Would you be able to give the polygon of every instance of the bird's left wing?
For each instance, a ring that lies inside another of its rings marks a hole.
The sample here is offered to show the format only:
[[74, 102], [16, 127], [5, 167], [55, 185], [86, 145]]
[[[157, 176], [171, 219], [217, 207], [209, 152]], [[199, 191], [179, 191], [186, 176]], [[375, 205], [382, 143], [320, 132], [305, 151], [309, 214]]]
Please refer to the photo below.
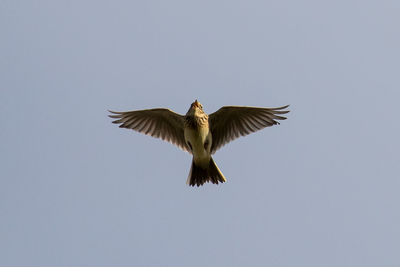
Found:
[[133, 111], [122, 112], [108, 111], [114, 114], [108, 116], [115, 119], [118, 119], [112, 122], [119, 125], [120, 128], [128, 128], [153, 137], [161, 139], [176, 145], [185, 151], [189, 151], [184, 138], [184, 116], [176, 113], [168, 109], [160, 108], [152, 109]]
[[287, 118], [279, 115], [290, 112], [285, 110], [289, 105], [275, 108], [267, 108], [232, 106], [226, 106], [221, 108], [217, 111], [209, 115], [209, 123], [212, 136], [212, 140], [211, 153], [215, 153], [218, 149], [227, 143], [241, 136], [244, 136], [256, 131], [272, 125], [279, 124], [276, 120], [283, 120]]

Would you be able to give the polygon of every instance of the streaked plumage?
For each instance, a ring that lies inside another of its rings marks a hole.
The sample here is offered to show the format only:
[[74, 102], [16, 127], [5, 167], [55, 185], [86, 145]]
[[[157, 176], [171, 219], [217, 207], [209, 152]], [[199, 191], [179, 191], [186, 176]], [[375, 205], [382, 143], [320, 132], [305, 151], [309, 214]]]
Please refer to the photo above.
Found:
[[131, 129], [169, 142], [174, 144], [193, 155], [193, 160], [187, 183], [192, 186], [196, 185], [198, 186], [208, 182], [218, 184], [218, 182], [226, 182], [225, 178], [212, 159], [211, 155], [224, 145], [241, 136], [244, 136], [256, 131], [280, 123], [276, 121], [287, 119], [281, 115], [290, 112], [286, 109], [289, 105], [276, 108], [267, 108], [236, 106], [226, 106], [209, 115], [204, 112], [201, 104], [197, 100], [191, 104], [190, 108], [185, 116], [176, 113], [168, 109], [161, 108], [122, 112], [109, 111], [114, 115], [108, 115], [112, 118], [117, 119], [112, 122], [120, 125], [118, 127]]

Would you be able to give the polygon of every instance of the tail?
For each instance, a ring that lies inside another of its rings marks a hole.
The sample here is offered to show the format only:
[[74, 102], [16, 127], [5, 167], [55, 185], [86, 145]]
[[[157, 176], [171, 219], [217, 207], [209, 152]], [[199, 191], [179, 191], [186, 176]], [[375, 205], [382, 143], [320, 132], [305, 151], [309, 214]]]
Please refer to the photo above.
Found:
[[187, 180], [187, 184], [191, 186], [195, 186], [195, 185], [199, 186], [202, 185], [207, 182], [211, 182], [211, 183], [215, 184], [226, 182], [226, 180], [224, 176], [217, 166], [212, 158], [210, 158], [209, 167], [206, 169], [201, 168], [203, 167], [197, 166], [196, 167], [194, 160], [192, 160], [192, 164], [189, 175]]

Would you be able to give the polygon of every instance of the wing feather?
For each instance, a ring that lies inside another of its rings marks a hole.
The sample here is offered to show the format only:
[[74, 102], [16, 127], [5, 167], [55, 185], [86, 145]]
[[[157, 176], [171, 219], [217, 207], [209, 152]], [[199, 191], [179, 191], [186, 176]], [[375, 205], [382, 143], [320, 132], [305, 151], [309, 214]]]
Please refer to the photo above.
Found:
[[119, 128], [124, 128], [131, 129], [150, 136], [161, 139], [176, 145], [185, 151], [189, 151], [184, 138], [184, 116], [176, 113], [168, 109], [158, 108], [156, 109], [152, 109], [133, 111], [122, 112], [110, 111], [108, 112], [113, 113], [108, 117], [115, 119], [112, 123], [119, 124]]
[[285, 110], [289, 105], [275, 108], [242, 107], [240, 106], [226, 106], [221, 108], [217, 111], [209, 115], [209, 122], [212, 135], [212, 142], [211, 153], [215, 153], [218, 149], [227, 143], [241, 136], [244, 136], [267, 127], [279, 124], [278, 120], [284, 120], [287, 118], [279, 115], [288, 113], [290, 111]]

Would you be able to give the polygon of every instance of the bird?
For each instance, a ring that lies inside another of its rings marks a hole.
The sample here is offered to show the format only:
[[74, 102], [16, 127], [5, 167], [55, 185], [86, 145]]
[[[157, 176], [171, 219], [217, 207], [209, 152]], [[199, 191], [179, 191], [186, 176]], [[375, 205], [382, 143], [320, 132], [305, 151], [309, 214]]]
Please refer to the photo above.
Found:
[[115, 120], [111, 123], [118, 124], [120, 128], [127, 128], [171, 143], [188, 152], [193, 156], [191, 166], [187, 180], [188, 186], [202, 186], [205, 182], [210, 182], [214, 184], [223, 183], [227, 181], [225, 177], [220, 170], [211, 156], [219, 149], [226, 144], [241, 136], [245, 136], [249, 134], [270, 126], [279, 124], [278, 120], [286, 120], [282, 115], [289, 112], [287, 109], [289, 105], [273, 108], [267, 108], [244, 106], [224, 106], [215, 112], [208, 115], [204, 112], [202, 104], [196, 99], [191, 105], [185, 116], [166, 108], [159, 108], [121, 112], [108, 110], [112, 114], [108, 116]]

